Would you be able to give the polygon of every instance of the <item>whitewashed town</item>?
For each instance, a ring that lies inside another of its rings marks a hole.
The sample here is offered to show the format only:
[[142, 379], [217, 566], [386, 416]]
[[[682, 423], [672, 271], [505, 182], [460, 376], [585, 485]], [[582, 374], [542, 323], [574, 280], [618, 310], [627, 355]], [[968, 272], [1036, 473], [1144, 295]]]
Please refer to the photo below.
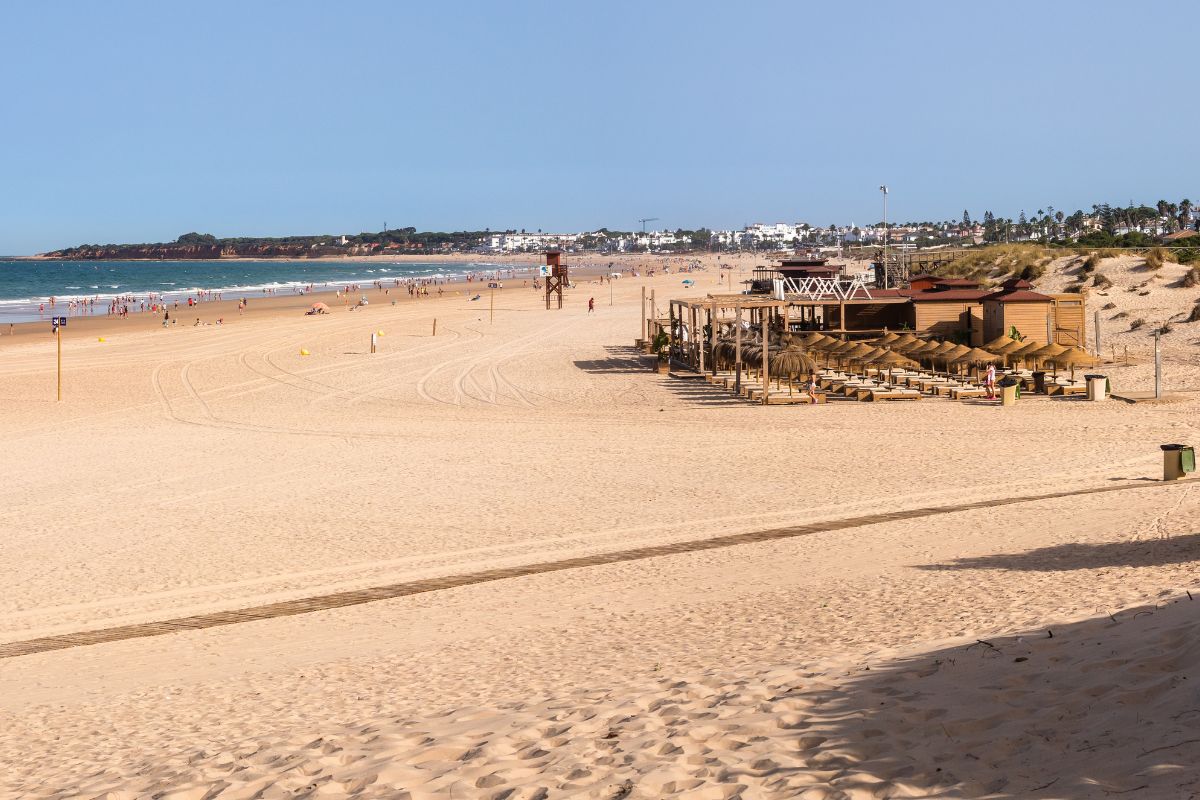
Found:
[[480, 249], [498, 253], [538, 252], [550, 248], [620, 252], [667, 252], [687, 250], [788, 250], [798, 246], [836, 248], [878, 246], [886, 240], [897, 249], [1021, 242], [1072, 242], [1107, 247], [1124, 245], [1138, 247], [1177, 242], [1196, 235], [1200, 213], [1187, 198], [1177, 203], [1160, 200], [1153, 206], [1129, 204], [1126, 208], [1095, 204], [1090, 214], [1079, 210], [1069, 214], [1049, 206], [1027, 213], [1022, 210], [1016, 218], [1000, 218], [989, 212], [975, 220], [967, 210], [956, 220], [889, 223], [812, 225], [804, 222], [752, 223], [739, 230], [681, 229], [622, 232], [603, 229], [587, 232], [565, 233], [519, 230], [487, 233]]

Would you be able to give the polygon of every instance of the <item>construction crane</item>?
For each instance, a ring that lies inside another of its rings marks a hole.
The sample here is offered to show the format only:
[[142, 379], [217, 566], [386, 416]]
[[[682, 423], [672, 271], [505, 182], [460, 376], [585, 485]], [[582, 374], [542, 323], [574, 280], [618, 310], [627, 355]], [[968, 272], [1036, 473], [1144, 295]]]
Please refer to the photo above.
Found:
[[638, 220], [641, 223], [643, 235], [646, 233], [646, 223], [652, 221], [659, 221], [659, 218], [646, 218]]

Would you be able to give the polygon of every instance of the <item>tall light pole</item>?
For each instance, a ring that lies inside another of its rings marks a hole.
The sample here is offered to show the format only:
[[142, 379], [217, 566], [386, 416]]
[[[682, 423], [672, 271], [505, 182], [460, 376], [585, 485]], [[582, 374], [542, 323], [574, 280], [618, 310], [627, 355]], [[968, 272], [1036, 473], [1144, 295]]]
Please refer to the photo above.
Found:
[[883, 289], [889, 288], [889, 271], [888, 248], [887, 204], [888, 188], [885, 184], [879, 187], [882, 194], [883, 206], [883, 225], [884, 229], [883, 236], [883, 276], [884, 274]]

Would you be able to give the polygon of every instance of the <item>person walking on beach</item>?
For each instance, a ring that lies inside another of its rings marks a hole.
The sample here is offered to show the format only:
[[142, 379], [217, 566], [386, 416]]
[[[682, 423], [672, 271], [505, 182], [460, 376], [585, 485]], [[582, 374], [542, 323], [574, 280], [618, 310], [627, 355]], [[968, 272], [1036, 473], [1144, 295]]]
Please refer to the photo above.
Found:
[[985, 378], [985, 386], [988, 399], [995, 399], [996, 395], [995, 393], [996, 369], [994, 364], [989, 364]]
[[589, 298], [588, 303], [588, 313], [590, 314], [594, 312], [594, 298]]

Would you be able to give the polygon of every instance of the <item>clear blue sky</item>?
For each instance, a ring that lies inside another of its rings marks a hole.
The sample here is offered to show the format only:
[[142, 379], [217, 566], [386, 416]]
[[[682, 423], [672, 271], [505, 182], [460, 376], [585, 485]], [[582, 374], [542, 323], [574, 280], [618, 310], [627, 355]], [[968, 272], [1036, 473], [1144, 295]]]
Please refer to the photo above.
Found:
[[1015, 214], [1050, 205], [1068, 212], [1100, 202], [1200, 199], [1200, 117], [1195, 4], [1188, 2], [919, 2], [357, 2], [78, 2], [5, 2], [0, 14], [5, 34], [0, 60], [6, 114], [0, 125], [0, 253], [28, 253], [81, 243], [171, 240], [191, 229], [223, 236], [354, 232], [412, 225], [420, 229], [633, 229], [639, 217], [660, 217], [663, 227], [737, 227], [753, 221], [868, 222], [881, 218], [878, 184], [889, 183], [891, 220]]

